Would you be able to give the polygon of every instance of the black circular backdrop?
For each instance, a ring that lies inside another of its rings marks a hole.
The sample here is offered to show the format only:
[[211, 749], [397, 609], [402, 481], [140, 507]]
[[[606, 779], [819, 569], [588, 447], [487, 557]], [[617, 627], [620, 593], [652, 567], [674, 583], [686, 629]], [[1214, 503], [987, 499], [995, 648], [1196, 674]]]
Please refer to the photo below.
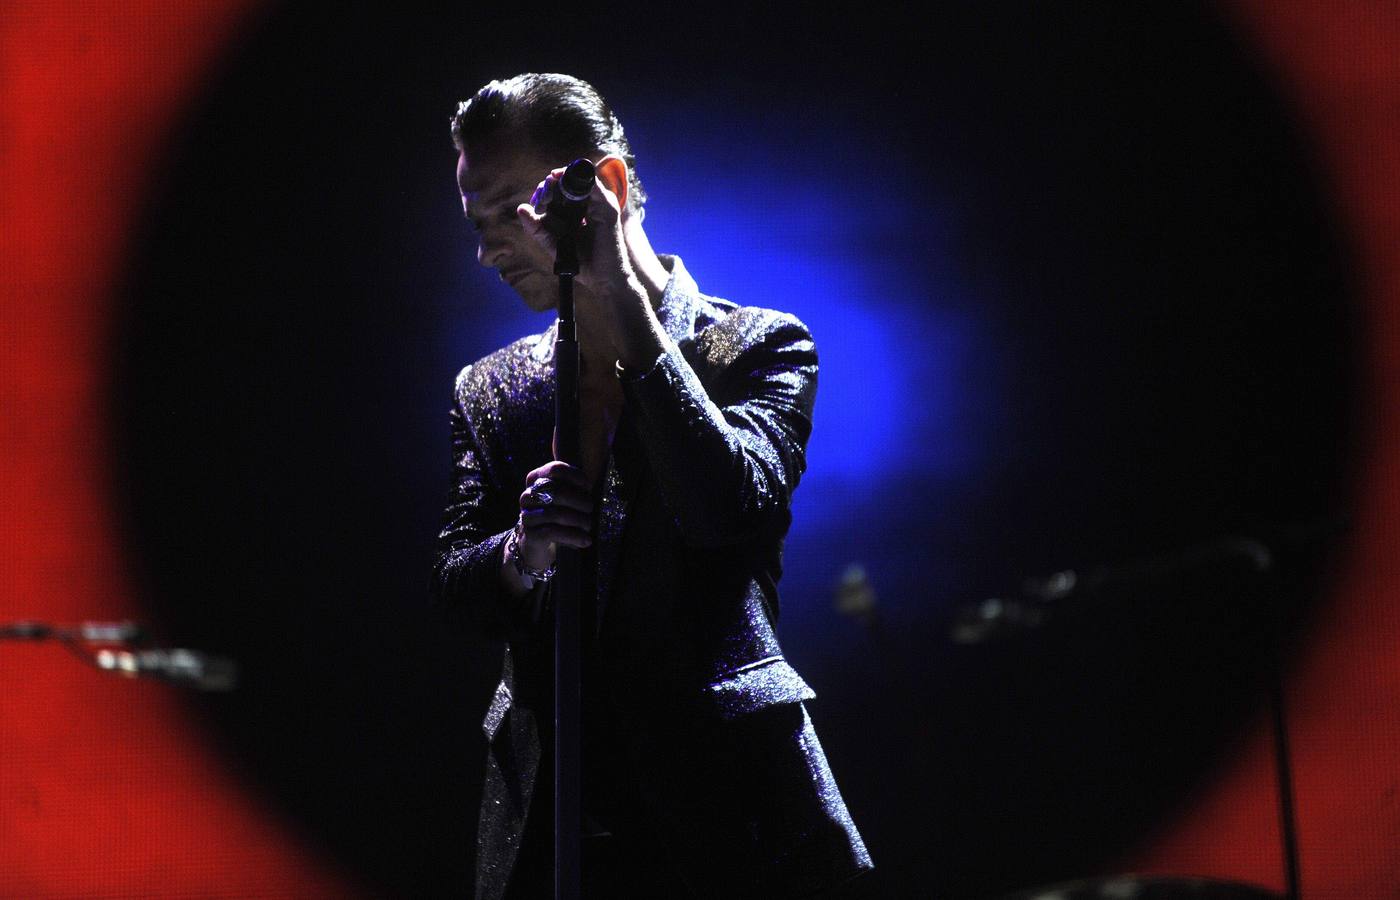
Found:
[[[968, 305], [998, 346], [977, 368], [1001, 386], [997, 459], [983, 481], [933, 499], [920, 495], [917, 472], [889, 473], [906, 505], [860, 528], [881, 530], [909, 590], [920, 590], [920, 546], [949, 534], [949, 512], [921, 531], [920, 502], [957, 502], [959, 573], [939, 588], [977, 596], [1063, 565], [1123, 559], [1226, 532], [1263, 533], [1344, 513], [1355, 358], [1347, 268], [1303, 139], [1240, 40], [1207, 10], [1168, 1], [1115, 9], [1039, 4], [942, 4], [921, 23], [780, 8], [651, 13], [616, 6], [562, 38], [525, 12], [474, 10], [445, 17], [276, 7], [255, 24], [185, 122], [156, 181], [115, 342], [111, 413], [130, 544], [153, 619], [180, 642], [228, 653], [245, 663], [245, 685], [231, 696], [191, 698], [231, 760], [314, 838], [387, 897], [462, 892], [469, 879], [482, 742], [476, 724], [492, 682], [497, 650], [438, 622], [425, 606], [428, 570], [447, 477], [446, 404], [452, 374], [467, 360], [455, 340], [492, 314], [462, 299], [471, 250], [458, 227], [445, 122], [452, 103], [489, 78], [531, 69], [574, 71], [595, 82], [622, 112], [671, 104], [710, 116], [708, 129], [764, 109], [797, 125], [876, 143], [909, 166], [883, 179], [910, 185], [907, 204], [929, 183], [957, 209], [956, 254]], [[1260, 611], [1277, 608], [1296, 625], [1320, 594], [1321, 545], [1285, 557], [1285, 578], [1267, 591], [1228, 571], [1151, 585], [1020, 640], [968, 650], [946, 643], [947, 603], [887, 631], [792, 651], [822, 692], [816, 714], [835, 769], [880, 868], [861, 895], [982, 894], [1095, 872], [1168, 820], [1186, 790], [1212, 768], [1258, 701]]]

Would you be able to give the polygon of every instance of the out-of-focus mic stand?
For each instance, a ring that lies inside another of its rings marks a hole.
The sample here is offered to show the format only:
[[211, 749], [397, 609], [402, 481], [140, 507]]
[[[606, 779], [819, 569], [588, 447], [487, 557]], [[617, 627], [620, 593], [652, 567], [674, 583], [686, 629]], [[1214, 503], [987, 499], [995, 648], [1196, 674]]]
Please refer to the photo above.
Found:
[[237, 685], [238, 666], [231, 660], [186, 649], [145, 647], [146, 631], [140, 625], [130, 622], [83, 622], [76, 625], [56, 625], [30, 620], [0, 624], [0, 640], [51, 641], [58, 643], [84, 663], [102, 671], [133, 678], [142, 677], [155, 678], [206, 691], [229, 691]]
[[133, 622], [84, 622], [73, 625], [56, 625], [33, 620], [21, 620], [0, 625], [0, 640], [36, 642], [49, 641], [57, 643], [86, 665], [105, 671], [114, 672], [119, 670], [115, 664], [104, 664], [116, 659], [110, 654], [111, 647], [128, 648], [138, 646], [145, 641], [145, 630]]
[[[554, 736], [555, 900], [577, 900], [581, 893], [582, 767], [581, 681], [582, 677], [582, 616], [580, 590], [580, 556], [578, 550], [561, 544], [556, 547], [556, 571], [551, 584], [554, 615]], [[547, 219], [557, 244], [553, 271], [558, 277], [558, 325], [554, 350], [556, 394], [555, 426], [557, 459], [575, 466], [581, 464], [579, 421], [579, 350], [572, 283], [579, 270], [578, 238], [582, 227], [583, 203], [593, 186], [594, 168], [591, 162], [582, 158], [571, 165], [556, 185], [564, 201], [552, 204]], [[570, 183], [588, 190], [571, 194]]]
[[1308, 545], [1345, 532], [1346, 521], [1327, 520], [1285, 530], [1273, 546], [1258, 538], [1230, 537], [1125, 564], [1064, 570], [1045, 577], [1026, 579], [1019, 596], [988, 599], [963, 606], [955, 617], [949, 636], [957, 643], [974, 644], [1044, 625], [1054, 616], [1102, 602], [1106, 591], [1145, 584], [1227, 563], [1246, 562], [1266, 611], [1266, 674], [1287, 900], [1301, 900], [1297, 828], [1283, 680], [1283, 644], [1286, 630], [1279, 604], [1273, 601], [1280, 595], [1282, 585], [1275, 548]]

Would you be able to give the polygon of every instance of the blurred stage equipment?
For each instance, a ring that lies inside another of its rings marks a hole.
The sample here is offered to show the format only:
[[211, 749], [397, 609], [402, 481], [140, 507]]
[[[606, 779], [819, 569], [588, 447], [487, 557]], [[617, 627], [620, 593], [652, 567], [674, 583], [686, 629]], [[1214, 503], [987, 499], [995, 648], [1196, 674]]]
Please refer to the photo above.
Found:
[[[957, 643], [976, 644], [1038, 628], [1058, 614], [1088, 610], [1099, 604], [1108, 605], [1122, 589], [1149, 585], [1171, 577], [1206, 572], [1221, 566], [1245, 567], [1265, 602], [1280, 594], [1279, 560], [1347, 532], [1348, 520], [1331, 518], [1273, 529], [1270, 537], [1230, 536], [1164, 554], [1115, 565], [1101, 565], [1079, 570], [1067, 569], [1042, 577], [1024, 579], [1019, 595], [990, 598], [963, 606], [956, 614], [948, 636]], [[1271, 613], [1261, 617], [1261, 638], [1267, 661], [1266, 679], [1270, 707], [1281, 837], [1285, 869], [1286, 899], [1300, 900], [1296, 817], [1282, 680], [1282, 617], [1277, 602], [1260, 605]], [[1268, 894], [1190, 893], [1057, 893], [1053, 891], [1024, 897], [1070, 898], [1111, 896], [1129, 898], [1272, 896]]]
[[1019, 594], [990, 598], [965, 605], [956, 614], [950, 632], [951, 640], [963, 644], [975, 644], [1019, 633], [1046, 624], [1052, 617], [1087, 608], [1106, 599], [1106, 592], [1153, 583], [1174, 576], [1225, 564], [1243, 564], [1256, 575], [1265, 576], [1273, 572], [1275, 563], [1273, 551], [1264, 541], [1246, 537], [1226, 537], [1207, 543], [1121, 564], [1062, 570], [1050, 575], [1023, 579]]
[[833, 607], [839, 614], [854, 619], [868, 629], [875, 630], [879, 623], [876, 594], [871, 584], [865, 567], [859, 563], [853, 562], [846, 566], [834, 591]]
[[238, 666], [233, 660], [189, 649], [142, 647], [146, 632], [140, 625], [130, 622], [83, 622], [76, 625], [60, 626], [26, 620], [0, 625], [0, 640], [55, 641], [94, 668], [131, 678], [153, 678], [204, 691], [229, 691], [235, 688], [238, 680]]

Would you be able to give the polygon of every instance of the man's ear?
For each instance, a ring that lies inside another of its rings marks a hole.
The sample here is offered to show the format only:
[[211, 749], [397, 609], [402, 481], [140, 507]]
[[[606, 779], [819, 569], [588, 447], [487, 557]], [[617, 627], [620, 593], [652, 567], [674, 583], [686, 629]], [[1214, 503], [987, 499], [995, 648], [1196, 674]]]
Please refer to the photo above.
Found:
[[603, 157], [595, 163], [595, 173], [605, 186], [617, 196], [620, 208], [625, 215], [627, 209], [628, 193], [628, 169], [624, 159], [612, 154]]

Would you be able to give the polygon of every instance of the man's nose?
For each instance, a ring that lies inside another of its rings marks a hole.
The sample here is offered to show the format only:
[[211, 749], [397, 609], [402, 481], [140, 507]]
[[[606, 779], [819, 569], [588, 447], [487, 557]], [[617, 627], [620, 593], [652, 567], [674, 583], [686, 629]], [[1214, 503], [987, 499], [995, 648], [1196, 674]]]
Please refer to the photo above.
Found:
[[482, 266], [490, 268], [499, 268], [509, 255], [509, 245], [497, 235], [483, 232], [479, 238], [477, 258]]

